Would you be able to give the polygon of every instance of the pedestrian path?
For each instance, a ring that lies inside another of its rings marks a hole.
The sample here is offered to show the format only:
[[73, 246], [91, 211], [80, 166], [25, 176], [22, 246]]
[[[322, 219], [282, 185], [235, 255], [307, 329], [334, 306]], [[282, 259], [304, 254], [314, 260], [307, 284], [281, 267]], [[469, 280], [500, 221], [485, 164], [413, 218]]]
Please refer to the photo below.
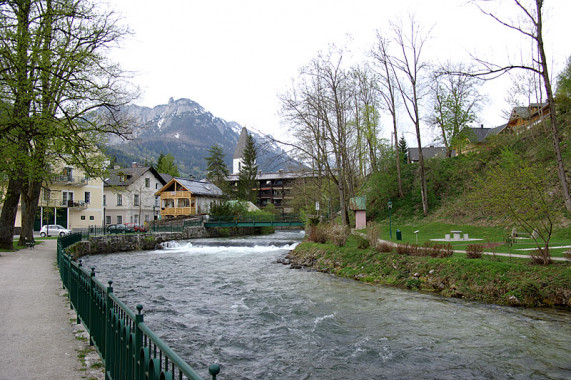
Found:
[[82, 379], [86, 372], [80, 372], [81, 364], [78, 358], [78, 351], [87, 345], [75, 338], [73, 326], [70, 322], [69, 305], [63, 291], [56, 265], [56, 240], [46, 240], [32, 248], [23, 249], [16, 252], [0, 252], [0, 320], [2, 324], [0, 331], [0, 379]]

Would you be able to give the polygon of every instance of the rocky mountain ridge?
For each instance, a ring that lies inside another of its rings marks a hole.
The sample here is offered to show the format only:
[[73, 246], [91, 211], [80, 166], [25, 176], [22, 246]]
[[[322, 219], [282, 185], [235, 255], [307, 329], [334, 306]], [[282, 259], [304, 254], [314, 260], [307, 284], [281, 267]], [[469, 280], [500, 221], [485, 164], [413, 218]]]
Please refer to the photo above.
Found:
[[[193, 100], [183, 98], [175, 100], [171, 98], [167, 104], [158, 105], [152, 108], [134, 105], [127, 106], [121, 111], [133, 121], [133, 132], [130, 140], [125, 140], [115, 137], [109, 138], [106, 147], [109, 156], [115, 156], [119, 164], [130, 165], [132, 161], [142, 164], [149, 164], [156, 161], [160, 153], [171, 153], [175, 158], [175, 162], [179, 167], [181, 175], [193, 175], [197, 177], [204, 177], [206, 169], [206, 163], [205, 159], [208, 155], [208, 150], [214, 145], [222, 146], [225, 156], [225, 161], [231, 173], [232, 166], [232, 158], [242, 127], [238, 122], [224, 120], [215, 116]], [[276, 171], [280, 169], [288, 169], [299, 165], [289, 158], [283, 149], [265, 136], [249, 131], [255, 138], [258, 150], [258, 166], [261, 171]]]

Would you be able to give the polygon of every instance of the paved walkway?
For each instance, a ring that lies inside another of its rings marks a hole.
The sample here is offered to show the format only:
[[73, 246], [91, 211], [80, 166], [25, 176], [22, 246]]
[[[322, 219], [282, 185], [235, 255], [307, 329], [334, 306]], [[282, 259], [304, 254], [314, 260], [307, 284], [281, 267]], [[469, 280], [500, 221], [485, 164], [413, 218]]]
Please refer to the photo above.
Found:
[[56, 267], [56, 240], [47, 240], [33, 249], [29, 248], [14, 252], [0, 252], [0, 379], [81, 379], [86, 373], [79, 371], [81, 364], [78, 358], [78, 351], [86, 345], [75, 338], [72, 324], [70, 322], [69, 305], [64, 294]]

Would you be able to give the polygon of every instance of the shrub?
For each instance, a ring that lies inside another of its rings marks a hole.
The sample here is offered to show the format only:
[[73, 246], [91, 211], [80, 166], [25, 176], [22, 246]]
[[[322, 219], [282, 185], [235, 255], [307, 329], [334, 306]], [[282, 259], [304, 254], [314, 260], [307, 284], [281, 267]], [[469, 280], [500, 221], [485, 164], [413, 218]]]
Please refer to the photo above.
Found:
[[467, 258], [472, 259], [474, 259], [481, 258], [483, 254], [483, 245], [481, 244], [468, 244], [466, 248], [466, 254]]
[[547, 248], [543, 249], [538, 249], [531, 252], [532, 263], [538, 265], [548, 265], [552, 263], [551, 257], [549, 252]]
[[379, 252], [386, 253], [392, 252], [394, 247], [393, 246], [392, 244], [385, 242], [381, 242], [383, 243], [378, 243], [376, 248]]
[[398, 245], [396, 249], [397, 254], [403, 255], [407, 255], [418, 256], [419, 247], [415, 245], [411, 244], [406, 244], [402, 245]]
[[327, 242], [328, 235], [327, 226], [323, 224], [319, 224], [317, 225], [313, 225], [309, 226], [309, 231], [308, 240], [314, 242], [320, 243], [323, 244]]
[[369, 241], [365, 238], [361, 236], [357, 235], [355, 235], [355, 238], [357, 242], [357, 245], [358, 249], [366, 249], [370, 247], [370, 245]]
[[349, 231], [347, 226], [337, 224], [333, 224], [329, 226], [328, 231], [329, 238], [331, 239], [336, 246], [340, 247], [345, 246], [347, 238], [349, 234]]
[[368, 222], [367, 225], [367, 236], [369, 243], [370, 246], [376, 249], [378, 249], [378, 241], [380, 237], [380, 230], [379, 226], [372, 222]]

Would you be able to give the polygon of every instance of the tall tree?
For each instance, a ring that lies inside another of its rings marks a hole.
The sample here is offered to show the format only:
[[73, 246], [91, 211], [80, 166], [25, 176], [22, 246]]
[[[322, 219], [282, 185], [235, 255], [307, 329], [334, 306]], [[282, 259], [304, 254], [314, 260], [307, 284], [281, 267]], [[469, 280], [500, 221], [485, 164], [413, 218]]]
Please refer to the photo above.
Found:
[[477, 90], [481, 81], [472, 76], [451, 74], [454, 72], [468, 72], [464, 65], [448, 63], [444, 68], [434, 72], [431, 89], [432, 97], [433, 111], [430, 121], [434, 126], [440, 130], [441, 138], [447, 150], [446, 155], [450, 157], [453, 149], [456, 149], [457, 153], [461, 153], [466, 140], [469, 136], [468, 129], [469, 124], [475, 121], [477, 113], [484, 99]]
[[[533, 72], [541, 76], [550, 112], [550, 127], [554, 152], [557, 165], [557, 171], [566, 210], [571, 214], [571, 195], [561, 151], [561, 140], [554, 96], [549, 71], [549, 60], [544, 47], [543, 26], [543, 12], [544, 0], [537, 0], [526, 2], [522, 0], [513, 0], [515, 9], [510, 11], [509, 16], [502, 17], [497, 12], [488, 10], [478, 4], [477, 5], [483, 13], [491, 17], [500, 24], [529, 38], [533, 44], [533, 50], [527, 59], [518, 64], [502, 64], [492, 63], [477, 57], [476, 61], [482, 65], [482, 70], [474, 74], [476, 75], [493, 78], [512, 70], [521, 69]], [[514, 14], [518, 15], [522, 21], [511, 21]]]
[[256, 163], [257, 157], [257, 150], [253, 136], [248, 133], [242, 159], [242, 163], [240, 168], [238, 180], [238, 198], [240, 199], [249, 201], [255, 203], [257, 195], [256, 189], [256, 178], [258, 167]]
[[[18, 202], [22, 194], [22, 237], [33, 239], [32, 227], [42, 182], [48, 180], [54, 166], [63, 163], [82, 167], [91, 177], [101, 173], [101, 161], [95, 147], [104, 133], [125, 134], [125, 121], [117, 112], [118, 107], [128, 103], [133, 97], [122, 71], [115, 65], [107, 61], [104, 52], [128, 31], [118, 24], [112, 12], [101, 12], [92, 4], [85, 0], [24, 0], [0, 3], [0, 79], [3, 104], [11, 105], [6, 109], [7, 123], [2, 125], [2, 152], [6, 160], [0, 168], [10, 179], [7, 190], [7, 198], [0, 216], [0, 247], [11, 248], [14, 222]], [[97, 117], [91, 111], [99, 107]]]
[[391, 60], [393, 72], [396, 79], [396, 84], [402, 99], [406, 112], [415, 128], [416, 136], [419, 152], [419, 169], [421, 196], [424, 216], [428, 215], [428, 206], [427, 184], [424, 159], [422, 151], [421, 135], [420, 124], [421, 120], [420, 109], [422, 100], [426, 94], [426, 85], [424, 76], [428, 68], [428, 62], [423, 60], [422, 55], [427, 36], [422, 34], [419, 26], [411, 15], [408, 26], [409, 28], [408, 33], [401, 24], [392, 24], [393, 38], [400, 53], [392, 56]]
[[227, 192], [227, 183], [226, 178], [229, 174], [229, 170], [224, 161], [224, 155], [223, 148], [219, 145], [214, 145], [208, 150], [209, 155], [205, 158], [207, 162], [207, 171], [206, 178], [212, 182], [221, 189], [225, 192]]
[[353, 81], [349, 71], [343, 67], [343, 50], [333, 47], [326, 53], [321, 53], [302, 69], [296, 85], [290, 94], [282, 96], [282, 115], [290, 125], [290, 130], [297, 141], [292, 144], [316, 169], [320, 175], [325, 175], [336, 185], [339, 196], [342, 224], [349, 225], [348, 202], [354, 191], [355, 162], [351, 153], [354, 148], [355, 134], [356, 130], [354, 121], [355, 117], [355, 101]]
[[384, 108], [390, 113], [393, 127], [394, 145], [396, 161], [396, 166], [398, 183], [399, 197], [404, 197], [402, 186], [402, 181], [400, 163], [399, 158], [402, 154], [399, 154], [399, 145], [397, 141], [398, 132], [397, 127], [397, 96], [398, 88], [396, 82], [395, 68], [389, 53], [389, 40], [381, 35], [381, 31], [377, 31], [377, 39], [376, 44], [370, 53], [378, 66], [379, 76], [379, 91], [384, 103]]
[[174, 177], [179, 177], [180, 175], [178, 167], [174, 161], [174, 156], [170, 153], [165, 155], [161, 152], [157, 161], [156, 168], [157, 172], [161, 173], [168, 174]]

